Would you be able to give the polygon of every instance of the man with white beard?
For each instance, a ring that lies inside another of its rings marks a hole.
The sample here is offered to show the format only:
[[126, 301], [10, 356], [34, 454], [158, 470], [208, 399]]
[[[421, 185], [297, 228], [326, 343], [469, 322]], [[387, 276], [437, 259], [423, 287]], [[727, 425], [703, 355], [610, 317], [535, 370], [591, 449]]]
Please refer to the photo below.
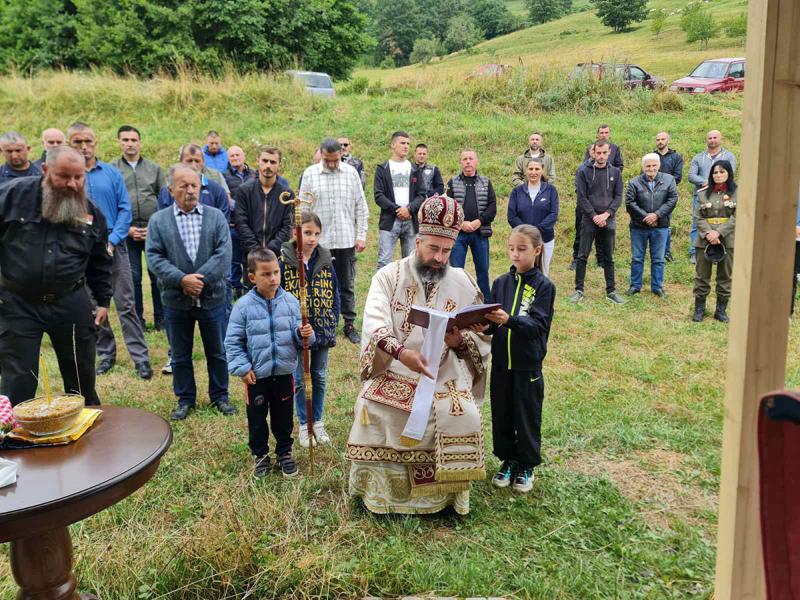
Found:
[[[49, 150], [42, 177], [19, 178], [0, 189], [0, 368], [2, 374], [0, 393], [9, 397], [13, 405], [33, 397], [36, 393], [40, 347], [43, 334], [48, 333], [57, 357], [66, 393], [83, 394], [88, 405], [101, 404], [95, 389], [95, 331], [107, 318], [112, 292], [112, 259], [107, 250], [108, 232], [105, 217], [87, 198], [84, 189], [86, 159], [77, 151], [64, 145]], [[94, 313], [87, 286], [98, 302]]]

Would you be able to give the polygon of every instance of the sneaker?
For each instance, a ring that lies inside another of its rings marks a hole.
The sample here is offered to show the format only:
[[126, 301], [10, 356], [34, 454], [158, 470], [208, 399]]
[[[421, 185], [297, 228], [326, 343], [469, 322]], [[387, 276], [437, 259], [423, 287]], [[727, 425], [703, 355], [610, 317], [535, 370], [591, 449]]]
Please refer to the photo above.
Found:
[[515, 492], [526, 493], [530, 491], [534, 480], [533, 469], [529, 467], [527, 468], [522, 468], [516, 473], [512, 487]]
[[313, 430], [317, 443], [322, 444], [331, 444], [331, 439], [326, 430], [322, 421], [318, 421], [313, 424]]
[[502, 462], [502, 464], [498, 472], [494, 476], [491, 481], [494, 486], [500, 488], [506, 488], [511, 484], [514, 468], [514, 462], [506, 460]]
[[570, 301], [576, 303], [580, 303], [584, 300], [584, 295], [583, 291], [579, 290], [575, 290], [575, 291], [569, 298]]
[[673, 262], [674, 260], [674, 258], [671, 253], [666, 253], [665, 256], [665, 261], [668, 262]]
[[345, 324], [343, 331], [345, 336], [351, 343], [356, 344], [360, 344], [360, 335], [356, 332], [355, 327], [351, 324]]
[[168, 360], [165, 365], [161, 368], [161, 373], [164, 375], [170, 375], [174, 372], [172, 370], [171, 359], [168, 359]]
[[296, 462], [290, 453], [276, 457], [277, 462], [281, 470], [284, 477], [293, 477], [299, 474], [299, 471]]
[[696, 265], [696, 259], [695, 255], [690, 255], [690, 256], [689, 260], [691, 264]]
[[298, 439], [300, 446], [304, 448], [308, 448], [310, 440], [316, 447], [317, 443], [313, 436], [310, 438], [308, 433], [307, 424], [299, 424], [298, 431]]
[[632, 296], [640, 293], [640, 289], [634, 287], [630, 287], [626, 292], [627, 297], [628, 296]]
[[570, 264], [569, 266], [569, 270], [574, 271], [576, 270], [577, 266], [577, 260], [575, 259], [573, 259]]
[[626, 302], [616, 291], [612, 291], [606, 295], [606, 298], [613, 303], [618, 304], [625, 304]]
[[254, 476], [257, 478], [261, 478], [265, 477], [269, 474], [271, 461], [269, 455], [264, 455], [262, 456], [255, 456]]
[[653, 295], [660, 298], [666, 298], [666, 293], [662, 290], [652, 290]]

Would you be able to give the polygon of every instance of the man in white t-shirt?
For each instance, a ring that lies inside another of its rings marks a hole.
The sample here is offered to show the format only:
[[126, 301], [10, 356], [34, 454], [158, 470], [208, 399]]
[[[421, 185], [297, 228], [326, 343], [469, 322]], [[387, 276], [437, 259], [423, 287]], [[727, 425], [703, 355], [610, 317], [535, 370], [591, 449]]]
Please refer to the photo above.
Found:
[[400, 240], [402, 257], [406, 257], [414, 250], [416, 234], [418, 229], [417, 213], [424, 199], [424, 189], [421, 188], [417, 166], [407, 159], [410, 149], [410, 139], [408, 133], [401, 131], [393, 132], [390, 143], [391, 158], [377, 167], [374, 182], [374, 200], [381, 210], [379, 221], [380, 232], [377, 269], [381, 268], [392, 261], [396, 242]]

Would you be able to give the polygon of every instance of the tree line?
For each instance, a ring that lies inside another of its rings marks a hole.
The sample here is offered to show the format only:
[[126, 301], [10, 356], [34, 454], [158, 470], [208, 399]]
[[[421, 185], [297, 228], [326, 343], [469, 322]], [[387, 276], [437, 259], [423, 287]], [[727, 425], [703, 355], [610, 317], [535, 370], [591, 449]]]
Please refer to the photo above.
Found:
[[0, 70], [29, 72], [44, 68], [80, 69], [103, 66], [118, 72], [147, 76], [173, 71], [183, 64], [207, 72], [220, 72], [230, 65], [242, 71], [278, 70], [295, 67], [324, 71], [338, 78], [346, 77], [373, 42], [367, 32], [367, 17], [352, 0], [123, 0], [0, 0]]

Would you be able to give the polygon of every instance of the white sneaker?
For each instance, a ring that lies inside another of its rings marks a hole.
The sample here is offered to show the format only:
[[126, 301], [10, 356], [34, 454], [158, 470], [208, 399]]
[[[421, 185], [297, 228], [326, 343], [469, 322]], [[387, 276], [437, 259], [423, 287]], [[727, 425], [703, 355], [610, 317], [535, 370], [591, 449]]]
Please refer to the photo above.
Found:
[[[301, 447], [305, 448], [309, 448], [309, 436], [308, 431], [307, 424], [298, 424], [298, 440]], [[312, 438], [312, 442], [316, 447], [317, 442]]]
[[171, 375], [173, 372], [171, 363], [171, 359], [168, 358], [166, 364], [162, 367], [161, 372], [162, 374], [167, 375]]
[[316, 441], [320, 444], [327, 444], [331, 443], [331, 439], [326, 430], [323, 422], [320, 421], [313, 424], [313, 430]]

